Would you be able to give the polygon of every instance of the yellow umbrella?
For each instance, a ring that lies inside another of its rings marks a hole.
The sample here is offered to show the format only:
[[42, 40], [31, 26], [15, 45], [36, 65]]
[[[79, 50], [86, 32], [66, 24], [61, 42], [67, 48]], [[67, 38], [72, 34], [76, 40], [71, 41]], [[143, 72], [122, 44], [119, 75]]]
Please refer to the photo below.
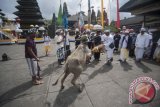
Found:
[[84, 27], [84, 29], [93, 29], [93, 25], [92, 24], [88, 25], [90, 24], [85, 24]]
[[5, 28], [7, 29], [2, 29], [3, 32], [11, 32], [13, 30], [9, 29]]

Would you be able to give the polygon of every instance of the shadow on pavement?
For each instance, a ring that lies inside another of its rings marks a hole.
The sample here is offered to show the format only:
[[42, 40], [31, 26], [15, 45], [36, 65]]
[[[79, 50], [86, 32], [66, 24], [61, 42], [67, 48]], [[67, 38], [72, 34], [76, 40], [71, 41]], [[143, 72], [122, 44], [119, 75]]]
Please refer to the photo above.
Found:
[[[73, 86], [61, 92], [59, 92], [54, 102], [53, 107], [68, 107], [75, 101], [77, 97], [80, 93], [78, 91], [76, 87]], [[46, 103], [47, 107], [51, 107], [51, 104], [52, 103], [48, 102]]]
[[89, 67], [93, 68], [94, 67], [99, 63], [99, 61], [93, 60], [91, 63], [86, 65], [86, 68]]
[[131, 65], [127, 62], [123, 62], [125, 63], [120, 63], [120, 64], [123, 68], [124, 71], [127, 71], [132, 70], [132, 65]]
[[135, 62], [136, 66], [142, 69], [142, 72], [146, 73], [151, 72], [152, 72], [152, 70], [142, 63]]
[[52, 73], [57, 71], [58, 69], [62, 68], [62, 66], [58, 66], [57, 60], [55, 63], [54, 61], [51, 65], [50, 63], [47, 68], [42, 71], [41, 72], [41, 76], [48, 76], [52, 74]]
[[147, 63], [160, 66], [160, 63], [157, 62], [153, 60], [148, 60], [144, 59], [143, 61]]
[[88, 78], [89, 80], [88, 81], [94, 78], [98, 73], [102, 73], [109, 72], [113, 67], [113, 65], [109, 65], [109, 66], [105, 64], [103, 66], [93, 72]]
[[26, 82], [20, 85], [9, 90], [0, 96], [0, 106], [4, 105], [9, 102], [13, 100], [14, 99], [18, 99], [16, 98], [22, 97], [26, 95], [27, 94], [22, 92], [24, 92], [32, 87], [33, 85], [31, 81], [27, 81], [29, 82]]

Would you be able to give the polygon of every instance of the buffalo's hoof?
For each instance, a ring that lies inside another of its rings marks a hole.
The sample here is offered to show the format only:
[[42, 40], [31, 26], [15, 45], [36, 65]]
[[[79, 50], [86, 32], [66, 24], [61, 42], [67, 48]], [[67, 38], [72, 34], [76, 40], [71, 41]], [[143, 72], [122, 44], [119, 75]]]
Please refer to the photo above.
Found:
[[83, 83], [79, 86], [79, 92], [82, 92], [85, 86]]
[[60, 92], [61, 91], [65, 88], [65, 86], [61, 86]]

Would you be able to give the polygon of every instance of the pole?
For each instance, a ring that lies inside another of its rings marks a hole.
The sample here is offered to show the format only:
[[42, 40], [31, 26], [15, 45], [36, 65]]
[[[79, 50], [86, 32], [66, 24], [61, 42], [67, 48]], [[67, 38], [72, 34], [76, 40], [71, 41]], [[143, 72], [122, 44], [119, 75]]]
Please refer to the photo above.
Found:
[[117, 20], [116, 27], [119, 28], [120, 28], [120, 20], [119, 7], [119, 0], [117, 0]]
[[90, 0], [88, 0], [88, 27], [90, 30], [91, 18], [91, 13], [90, 4]]
[[104, 29], [104, 18], [103, 5], [103, 0], [101, 0], [101, 19], [102, 29]]
[[146, 20], [146, 16], [144, 14], [143, 21], [143, 28], [145, 28]]
[[109, 10], [108, 8], [109, 12], [109, 22], [108, 20], [110, 26], [111, 20], [111, 5], [110, 0], [109, 1]]
[[[81, 9], [81, 4], [82, 0], [81, 0], [79, 6], [80, 4], [80, 9], [79, 18], [79, 22], [77, 23], [80, 23], [80, 19]], [[79, 24], [80, 30], [80, 35], [81, 33], [81, 28]]]

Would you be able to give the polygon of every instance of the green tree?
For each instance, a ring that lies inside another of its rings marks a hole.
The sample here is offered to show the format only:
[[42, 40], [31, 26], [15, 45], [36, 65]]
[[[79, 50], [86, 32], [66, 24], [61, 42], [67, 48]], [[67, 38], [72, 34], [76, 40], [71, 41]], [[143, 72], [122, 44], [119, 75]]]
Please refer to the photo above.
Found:
[[70, 16], [68, 12], [67, 4], [68, 3], [64, 2], [63, 7], [63, 17], [65, 14], [68, 18]]
[[62, 26], [63, 22], [63, 17], [62, 19], [63, 14], [62, 13], [62, 8], [60, 3], [59, 12], [58, 13], [57, 24], [58, 26]]

